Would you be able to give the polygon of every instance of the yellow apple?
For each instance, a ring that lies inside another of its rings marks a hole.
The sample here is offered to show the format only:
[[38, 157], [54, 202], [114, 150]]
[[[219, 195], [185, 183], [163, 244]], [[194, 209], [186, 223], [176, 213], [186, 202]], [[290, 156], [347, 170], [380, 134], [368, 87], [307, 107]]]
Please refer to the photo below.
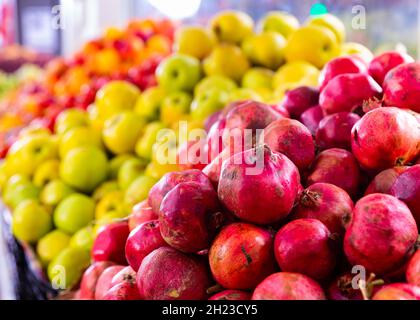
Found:
[[94, 146], [102, 149], [103, 147], [101, 136], [99, 132], [91, 127], [76, 127], [65, 132], [61, 137], [59, 143], [59, 154], [62, 159], [70, 150], [78, 147], [85, 146]]
[[272, 85], [274, 74], [275, 73], [271, 70], [264, 68], [255, 67], [248, 70], [245, 74], [242, 80], [242, 87], [253, 89], [258, 89], [263, 88], [272, 89]]
[[366, 47], [359, 43], [351, 42], [346, 42], [341, 45], [341, 51], [340, 55], [342, 56], [351, 55], [355, 55], [359, 56], [362, 60], [368, 64], [374, 57], [373, 53]]
[[148, 124], [145, 128], [144, 133], [141, 137], [137, 142], [135, 147], [135, 151], [138, 156], [145, 159], [151, 159], [152, 155], [153, 145], [155, 144], [158, 133], [162, 130], [166, 128], [164, 124], [156, 121], [157, 122], [152, 122]]
[[299, 28], [299, 22], [296, 17], [286, 12], [280, 11], [271, 11], [266, 14], [258, 23], [258, 30], [263, 31], [273, 31], [281, 34], [287, 39], [293, 32]]
[[153, 161], [148, 164], [144, 173], [148, 176], [156, 179], [160, 179], [162, 177], [167, 173], [172, 172], [179, 171], [179, 167], [175, 164], [161, 164], [155, 161]]
[[310, 17], [310, 18], [307, 23], [309, 25], [317, 25], [325, 27], [331, 30], [335, 35], [338, 43], [343, 43], [345, 39], [345, 27], [343, 23], [340, 19], [333, 15], [328, 13], [318, 15]]
[[95, 211], [95, 219], [99, 219], [109, 212], [115, 211], [125, 215], [128, 213], [124, 204], [124, 192], [117, 190], [109, 192], [100, 199], [96, 206]]
[[170, 95], [166, 96], [161, 105], [160, 119], [162, 123], [169, 126], [171, 124], [179, 121], [187, 114], [190, 109], [191, 101], [192, 103], [192, 98], [190, 94], [182, 91], [179, 91], [168, 94]]
[[246, 100], [260, 101], [260, 103], [263, 99], [255, 90], [248, 88], [239, 88], [233, 91], [232, 91], [230, 95], [229, 94], [228, 102], [232, 102]]
[[72, 248], [80, 249], [85, 250], [85, 251], [90, 253], [91, 250], [93, 246], [94, 240], [93, 226], [88, 226], [81, 229], [74, 234], [71, 238], [69, 243], [69, 247]]
[[65, 198], [76, 191], [62, 181], [57, 179], [51, 181], [47, 184], [45, 186], [42, 190], [40, 196], [40, 202], [48, 206], [55, 206], [59, 203]]
[[146, 164], [145, 160], [137, 158], [132, 158], [134, 159], [129, 159], [124, 162], [121, 167], [118, 173], [118, 185], [121, 190], [123, 190], [127, 189], [132, 182], [139, 176], [143, 173], [147, 164]]
[[42, 263], [46, 266], [50, 262], [63, 250], [69, 245], [70, 240], [70, 236], [64, 232], [60, 230], [53, 230], [40, 239], [36, 247], [36, 251]]
[[122, 154], [118, 155], [110, 160], [109, 165], [109, 175], [110, 179], [116, 179], [118, 176], [119, 171], [123, 164], [128, 160], [132, 159], [136, 159], [135, 155], [128, 153], [124, 154]]
[[60, 113], [56, 120], [55, 125], [55, 133], [59, 134], [63, 134], [68, 130], [76, 127], [83, 126], [89, 126], [89, 116], [87, 112], [83, 110], [79, 109], [69, 109]]
[[175, 38], [175, 51], [192, 56], [201, 59], [205, 58], [211, 51], [215, 45], [217, 41], [215, 34], [211, 30], [198, 26], [185, 26], [176, 31]]
[[153, 120], [158, 119], [159, 115], [160, 106], [166, 95], [165, 91], [159, 87], [153, 87], [145, 90], [137, 101], [134, 110], [138, 114], [146, 118], [149, 120]]
[[130, 208], [136, 204], [146, 199], [147, 199], [149, 191], [156, 183], [158, 180], [154, 178], [145, 175], [141, 175], [132, 182], [128, 188], [125, 194], [125, 200], [126, 204], [130, 206]]
[[100, 200], [107, 194], [114, 191], [118, 191], [119, 189], [118, 182], [114, 180], [111, 180], [104, 182], [95, 189], [93, 193], [92, 198], [94, 201], [98, 201]]
[[229, 93], [228, 92], [216, 89], [212, 89], [201, 93], [195, 97], [191, 105], [191, 119], [197, 121], [203, 122], [210, 116], [224, 107], [228, 101], [229, 97]]
[[213, 76], [209, 76], [205, 77], [198, 83], [194, 89], [194, 95], [197, 96], [201, 94], [210, 90], [215, 90], [215, 89], [220, 91], [229, 92], [228, 93], [237, 88], [237, 84], [231, 79], [227, 77], [220, 75], [215, 75]]
[[56, 159], [52, 159], [46, 161], [39, 165], [34, 174], [33, 181], [33, 182], [36, 186], [41, 188], [51, 181], [57, 179], [59, 176], [59, 168], [60, 162]]
[[228, 42], [236, 44], [240, 43], [248, 36], [253, 33], [254, 23], [251, 17], [247, 14], [241, 11], [227, 10], [219, 13], [212, 18], [210, 22], [210, 27], [219, 40], [223, 42]]

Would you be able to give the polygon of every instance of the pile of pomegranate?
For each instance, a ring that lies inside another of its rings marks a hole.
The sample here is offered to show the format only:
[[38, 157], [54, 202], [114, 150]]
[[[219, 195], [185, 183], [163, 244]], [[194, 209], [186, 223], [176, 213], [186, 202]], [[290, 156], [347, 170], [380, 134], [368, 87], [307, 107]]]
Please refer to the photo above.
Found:
[[[302, 87], [289, 91], [281, 105], [272, 106], [252, 101], [245, 101], [228, 105], [213, 121], [206, 145], [207, 158], [212, 162], [206, 166], [198, 164], [185, 171], [167, 174], [151, 190], [147, 201], [137, 205], [129, 220], [103, 227], [95, 242], [92, 253], [94, 262], [83, 276], [79, 298], [121, 300], [131, 299], [288, 300], [420, 299], [420, 254], [417, 250], [420, 222], [420, 63], [403, 54], [388, 52], [375, 58], [368, 64], [356, 56], [340, 57], [328, 63], [322, 71], [319, 89]], [[243, 139], [247, 128], [255, 133], [264, 128], [263, 134], [238, 149], [233, 147], [234, 141]], [[263, 164], [256, 174], [252, 170]], [[355, 268], [364, 272], [355, 274]]]

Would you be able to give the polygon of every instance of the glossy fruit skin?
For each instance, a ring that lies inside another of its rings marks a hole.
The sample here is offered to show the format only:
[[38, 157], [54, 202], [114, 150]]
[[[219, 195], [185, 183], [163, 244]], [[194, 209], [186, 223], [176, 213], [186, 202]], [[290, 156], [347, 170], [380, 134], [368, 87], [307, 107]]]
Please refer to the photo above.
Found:
[[255, 289], [252, 296], [252, 300], [326, 300], [325, 295], [321, 287], [317, 282], [306, 276], [301, 274], [288, 272], [279, 272], [271, 275], [262, 281]]
[[362, 106], [363, 102], [371, 98], [380, 98], [383, 89], [377, 84], [373, 78], [366, 74], [343, 74], [332, 78], [320, 93], [319, 102], [320, 105], [326, 114], [331, 114], [339, 112], [350, 112], [358, 107]]
[[379, 290], [372, 298], [372, 300], [420, 300], [420, 287], [411, 284], [401, 283], [394, 283], [392, 284], [386, 285]]
[[392, 187], [398, 177], [410, 167], [404, 166], [398, 166], [391, 168], [382, 171], [373, 178], [365, 192], [365, 195], [376, 193], [381, 193], [390, 194], [391, 187]]
[[213, 300], [218, 301], [216, 300], [223, 301], [233, 301], [237, 300], [240, 301], [244, 301], [251, 300], [251, 294], [248, 292], [237, 290], [224, 290], [210, 297], [208, 300]]
[[304, 190], [300, 195], [292, 215], [291, 219], [318, 219], [328, 228], [331, 233], [343, 237], [344, 235], [346, 223], [351, 217], [354, 204], [347, 192], [340, 188], [332, 184], [326, 183], [315, 183]]
[[289, 112], [290, 116], [294, 119], [299, 119], [303, 112], [312, 107], [318, 104], [319, 94], [319, 90], [313, 87], [303, 86], [287, 91], [284, 98], [282, 102], [283, 107]]
[[170, 247], [162, 247], [155, 250], [144, 259], [137, 273], [137, 285], [142, 299], [149, 300], [202, 300], [207, 298], [206, 290], [210, 287], [211, 282], [206, 265], [199, 257], [184, 254]]
[[121, 265], [112, 265], [108, 267], [99, 275], [99, 276], [96, 283], [95, 291], [94, 296], [95, 296], [95, 300], [103, 300], [107, 292], [111, 287], [111, 283], [114, 276], [124, 269], [125, 267]]
[[124, 251], [125, 244], [129, 233], [128, 223], [124, 222], [118, 222], [120, 223], [115, 223], [101, 227], [95, 240], [94, 243], [91, 254], [94, 261], [110, 261], [114, 262], [118, 264], [127, 264]]
[[108, 261], [101, 261], [99, 262], [95, 262], [89, 266], [89, 267], [84, 273], [81, 281], [79, 298], [83, 300], [95, 300], [95, 292], [97, 283], [100, 276], [107, 268], [113, 265], [113, 263]]
[[287, 216], [290, 212], [297, 196], [298, 188], [300, 181], [300, 177], [297, 167], [285, 156], [276, 152], [272, 152], [268, 146], [259, 146], [259, 147], [236, 154], [223, 163], [218, 188], [218, 193], [219, 199], [223, 205], [235, 215], [242, 220], [258, 224], [269, 224], [279, 221]]
[[274, 246], [274, 250], [277, 262], [281, 270], [287, 272], [294, 272], [303, 274], [315, 279], [321, 280], [327, 278], [335, 268], [338, 244], [331, 237], [331, 233], [325, 225], [321, 221], [314, 219], [297, 219], [287, 224], [280, 229], [275, 237]]
[[403, 202], [392, 196], [383, 194], [371, 194], [360, 199], [354, 207], [352, 219], [346, 231], [344, 242], [344, 251], [349, 262], [354, 265], [363, 265], [368, 271], [380, 275], [384, 275], [392, 273], [404, 265], [413, 253], [418, 234], [418, 230], [414, 219], [409, 209]]
[[309, 175], [307, 179], [307, 186], [320, 182], [333, 184], [345, 190], [352, 198], [357, 195], [360, 182], [360, 170], [357, 162], [354, 156], [350, 152], [343, 149], [335, 148], [325, 150], [318, 154], [310, 169]]
[[386, 75], [391, 70], [399, 65], [407, 63], [414, 62], [413, 58], [407, 54], [394, 51], [389, 51], [381, 54], [377, 56], [369, 63], [368, 70], [369, 74], [381, 85], [382, 85]]
[[210, 268], [215, 280], [226, 289], [236, 289], [243, 290], [252, 289], [266, 277], [270, 274], [275, 271], [275, 263], [273, 251], [273, 235], [267, 230], [250, 224], [242, 223], [233, 223], [222, 229], [210, 248], [209, 255]]
[[217, 231], [224, 222], [224, 217], [221, 211], [216, 192], [214, 190], [207, 188], [202, 189], [202, 185], [192, 182], [183, 182], [174, 187], [165, 197], [161, 204], [159, 214], [160, 229], [163, 239], [171, 246], [183, 252], [190, 253], [195, 253], [209, 248], [211, 242]]
[[333, 148], [340, 148], [348, 150], [351, 150], [351, 131], [355, 123], [360, 120], [360, 116], [354, 113], [344, 112], [340, 112], [328, 116], [324, 118], [320, 121], [318, 129], [316, 132], [316, 143], [318, 147], [322, 150]]
[[141, 300], [137, 286], [135, 283], [127, 282], [122, 282], [117, 284], [109, 289], [104, 297], [104, 300]]
[[136, 273], [139, 268], [144, 257], [156, 249], [167, 244], [162, 237], [160, 231], [160, 224], [158, 220], [151, 220], [153, 221], [146, 222], [138, 226], [130, 232], [125, 245], [125, 249], [126, 259]]
[[420, 250], [417, 250], [416, 252], [411, 258], [408, 264], [406, 271], [406, 279], [408, 283], [415, 285], [420, 287]]
[[168, 192], [172, 190], [177, 184], [184, 182], [197, 182], [205, 188], [213, 189], [212, 185], [208, 178], [199, 170], [195, 169], [192, 169], [181, 172], [172, 172], [167, 174], [161, 178], [159, 182], [154, 185], [151, 189], [149, 193], [148, 202], [151, 207], [156, 214], [158, 214], [160, 209], [161, 202]]
[[362, 167], [368, 170], [374, 171], [378, 171], [387, 169], [397, 165], [403, 165], [416, 158], [420, 150], [420, 128], [415, 117], [402, 109], [392, 107], [374, 109], [365, 114], [353, 127], [351, 144], [353, 153]]
[[143, 201], [134, 206], [128, 220], [130, 232], [138, 226], [144, 223], [149, 221], [158, 219], [158, 216], [152, 209], [149, 205], [146, 199]]
[[261, 141], [269, 146], [272, 150], [283, 154], [289, 158], [297, 167], [301, 172], [307, 169], [314, 159], [315, 157], [315, 144], [310, 131], [297, 120], [282, 118], [273, 122], [265, 128], [263, 137], [262, 137]]
[[401, 64], [387, 73], [383, 83], [384, 94], [383, 101], [386, 106], [394, 106], [400, 108], [410, 109], [417, 112], [420, 112], [420, 83], [419, 79], [420, 71], [420, 62], [413, 62], [411, 63]]
[[307, 110], [302, 113], [299, 119], [300, 123], [301, 122], [309, 129], [313, 136], [315, 136], [317, 130], [322, 119], [325, 117], [323, 109], [318, 105], [317, 105], [307, 109]]

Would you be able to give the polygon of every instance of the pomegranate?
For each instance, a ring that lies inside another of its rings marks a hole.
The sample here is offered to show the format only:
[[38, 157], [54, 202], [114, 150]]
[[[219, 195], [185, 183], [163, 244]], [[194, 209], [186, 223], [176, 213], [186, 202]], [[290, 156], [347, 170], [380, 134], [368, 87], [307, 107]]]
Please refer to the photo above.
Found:
[[110, 283], [110, 287], [112, 287], [122, 282], [135, 282], [136, 276], [136, 271], [135, 271], [130, 267], [132, 266], [126, 266], [113, 276], [111, 281]]
[[322, 108], [318, 105], [317, 106], [311, 107], [302, 113], [300, 117], [300, 121], [309, 129], [312, 135], [315, 135], [317, 129], [318, 129], [320, 121], [324, 118], [324, 113]]
[[353, 202], [347, 193], [342, 189], [334, 185], [327, 183], [315, 183], [304, 190], [300, 196], [293, 212], [292, 219], [318, 219], [328, 228], [331, 233], [335, 233], [341, 237], [344, 236], [346, 222], [348, 222], [352, 214], [353, 206]]
[[291, 90], [287, 91], [284, 98], [282, 103], [283, 107], [287, 110], [292, 118], [297, 119], [301, 116], [301, 114], [309, 108], [313, 106], [318, 104], [319, 92], [317, 88], [305, 86], [301, 86]]
[[307, 187], [315, 183], [321, 182], [333, 184], [345, 190], [352, 198], [357, 195], [360, 183], [360, 170], [357, 162], [354, 156], [347, 150], [336, 148], [325, 150], [318, 154], [310, 169], [309, 177], [307, 177]]
[[247, 292], [238, 290], [225, 290], [223, 291], [218, 293], [209, 298], [209, 300], [251, 300], [251, 294]]
[[98, 280], [100, 276], [104, 271], [104, 270], [113, 265], [113, 263], [108, 261], [101, 261], [99, 262], [94, 262], [84, 273], [80, 284], [80, 288], [79, 299], [84, 300], [94, 300], [95, 296], [95, 291]]
[[114, 262], [118, 264], [127, 264], [124, 249], [127, 238], [129, 234], [128, 222], [120, 222], [107, 225], [100, 228], [95, 240], [93, 246], [91, 254], [94, 261], [110, 261]]
[[416, 158], [420, 150], [420, 127], [416, 119], [409, 113], [403, 110], [393, 107], [386, 108], [378, 108], [368, 112], [353, 127], [351, 141], [353, 153], [361, 165], [365, 169], [373, 171], [378, 171], [387, 169], [397, 165], [403, 165]]
[[115, 285], [108, 290], [103, 299], [106, 300], [141, 300], [141, 298], [135, 280], [133, 281], [129, 281], [121, 282]]
[[211, 128], [216, 122], [220, 121], [221, 116], [222, 118], [222, 113], [221, 111], [217, 111], [212, 114], [205, 120], [204, 124], [204, 128], [207, 133], [209, 132]]
[[370, 183], [368, 187], [365, 192], [365, 195], [376, 193], [382, 193], [389, 194], [392, 186], [396, 180], [398, 176], [402, 174], [409, 167], [405, 166], [400, 166], [388, 169], [381, 172], [377, 175], [374, 178]]
[[225, 207], [241, 219], [258, 224], [268, 224], [276, 222], [286, 217], [290, 212], [298, 193], [298, 188], [300, 181], [300, 177], [297, 167], [285, 156], [276, 152], [272, 152], [268, 146], [264, 145], [236, 154], [223, 163], [218, 188], [218, 192], [219, 198]]
[[130, 231], [131, 231], [139, 225], [145, 222], [157, 219], [159, 217], [158, 216], [152, 209], [149, 205], [146, 199], [133, 207], [131, 214], [129, 217], [128, 222]]
[[105, 269], [99, 277], [96, 284], [95, 291], [95, 300], [103, 300], [107, 292], [111, 287], [111, 283], [114, 276], [126, 267], [119, 265], [114, 265], [116, 266], [111, 266]]
[[385, 275], [395, 271], [405, 264], [412, 254], [414, 249], [418, 234], [418, 230], [413, 217], [409, 209], [403, 202], [392, 196], [384, 194], [371, 194], [360, 199], [356, 204], [353, 211], [352, 219], [346, 231], [344, 241], [344, 250], [349, 262], [355, 265], [362, 265], [370, 272], [381, 275]]
[[273, 251], [273, 236], [268, 230], [246, 223], [234, 223], [223, 228], [211, 246], [209, 253], [209, 260], [211, 271], [215, 280], [226, 289], [253, 289], [261, 281], [275, 270], [275, 263]]
[[159, 213], [160, 229], [163, 239], [171, 246], [181, 251], [191, 253], [195, 253], [208, 248], [216, 232], [224, 222], [224, 216], [221, 212], [216, 192], [208, 188], [204, 188], [199, 184], [192, 182], [184, 182], [179, 184], [166, 195], [162, 202]]
[[350, 112], [362, 106], [363, 102], [371, 98], [380, 98], [382, 91], [381, 87], [375, 81], [373, 78], [366, 74], [355, 73], [351, 74], [345, 74], [339, 75], [330, 80], [320, 94], [319, 103], [326, 114], [331, 114], [339, 112]]
[[280, 103], [276, 104], [274, 104], [270, 106], [282, 116], [286, 118], [290, 118], [290, 114], [288, 110]]
[[128, 262], [135, 272], [137, 271], [141, 263], [145, 256], [146, 256], [154, 250], [162, 246], [166, 246], [166, 243], [162, 237], [160, 231], [160, 227], [159, 220], [151, 220], [153, 221], [146, 222], [136, 227], [129, 235], [125, 246], [125, 250], [126, 258]]
[[177, 157], [177, 164], [180, 170], [183, 171], [187, 170], [194, 169], [202, 170], [206, 165], [208, 161], [208, 155], [205, 153], [207, 152], [206, 145], [206, 140], [201, 139], [194, 140], [188, 141], [183, 144], [178, 148]]
[[261, 282], [256, 288], [252, 296], [252, 300], [326, 300], [325, 295], [321, 287], [317, 282], [306, 276], [301, 274], [288, 272], [279, 272], [271, 275]]
[[207, 298], [206, 290], [212, 284], [208, 272], [207, 267], [203, 260], [199, 257], [187, 255], [169, 247], [160, 247], [145, 257], [137, 273], [137, 284], [139, 291], [141, 297], [146, 300], [202, 300]]
[[281, 271], [301, 273], [314, 279], [321, 280], [327, 278], [332, 272], [336, 264], [336, 258], [338, 246], [333, 239], [329, 230], [321, 221], [314, 219], [297, 219], [287, 224], [281, 228], [275, 236], [274, 249], [276, 259]]
[[320, 91], [322, 91], [331, 79], [335, 78], [337, 76], [342, 74], [359, 73], [366, 73], [367, 69], [366, 64], [356, 57], [354, 56], [342, 56], [344, 57], [339, 57], [332, 60], [327, 63], [323, 68], [320, 74], [319, 80], [320, 86]]
[[392, 195], [403, 201], [409, 208], [415, 219], [418, 226], [420, 226], [420, 165], [415, 165], [408, 168], [401, 173], [396, 179], [389, 192]]
[[384, 93], [383, 100], [384, 104], [388, 106], [392, 106], [405, 109], [409, 109], [420, 113], [420, 62], [414, 62], [402, 64], [389, 71], [385, 77], [383, 84]]
[[270, 147], [272, 151], [280, 152], [286, 156], [296, 165], [299, 170], [304, 171], [311, 164], [315, 157], [315, 145], [311, 133], [303, 124], [296, 120], [283, 118], [273, 122], [265, 128], [263, 136], [261, 138], [261, 143], [265, 143]]
[[163, 199], [169, 191], [171, 191], [174, 187], [180, 183], [185, 182], [196, 182], [200, 184], [203, 188], [207, 188], [213, 190], [212, 184], [205, 174], [203, 174], [200, 170], [194, 169], [178, 172], [172, 172], [168, 173], [161, 178], [159, 182], [152, 187], [149, 193], [148, 202], [151, 207], [156, 214], [160, 213], [159, 212], [160, 206]]
[[372, 300], [420, 300], [420, 287], [411, 284], [401, 283], [393, 283], [383, 287], [373, 296]]
[[355, 123], [361, 119], [357, 114], [348, 112], [340, 112], [328, 116], [323, 119], [319, 124], [318, 130], [316, 132], [316, 143], [318, 147], [322, 150], [333, 148], [339, 148], [349, 150], [351, 150], [351, 131]]
[[407, 54], [394, 51], [389, 51], [381, 54], [377, 56], [369, 63], [368, 70], [369, 74], [381, 85], [382, 85], [386, 75], [389, 71], [399, 65], [411, 62], [415, 62], [413, 58]]
[[420, 287], [420, 250], [417, 250], [415, 254], [413, 255], [408, 264], [406, 271], [406, 278], [408, 283], [415, 285]]
[[208, 158], [209, 162], [213, 161], [222, 151], [224, 147], [223, 144], [223, 130], [225, 129], [226, 121], [225, 119], [222, 119], [213, 124], [208, 133], [207, 138], [207, 150]]
[[[334, 279], [328, 288], [328, 295], [329, 299], [334, 300], [363, 300], [365, 299], [360, 288], [360, 284], [357, 280], [356, 275], [349, 272], [347, 272]], [[375, 280], [373, 276], [369, 278], [366, 283], [366, 298], [370, 299], [369, 298], [381, 288], [383, 281], [379, 279]]]
[[219, 155], [202, 170], [204, 174], [206, 174], [208, 178], [209, 178], [215, 188], [217, 188], [219, 180], [223, 162], [227, 160], [234, 154], [235, 154], [234, 150], [230, 150], [234, 148], [226, 147]]

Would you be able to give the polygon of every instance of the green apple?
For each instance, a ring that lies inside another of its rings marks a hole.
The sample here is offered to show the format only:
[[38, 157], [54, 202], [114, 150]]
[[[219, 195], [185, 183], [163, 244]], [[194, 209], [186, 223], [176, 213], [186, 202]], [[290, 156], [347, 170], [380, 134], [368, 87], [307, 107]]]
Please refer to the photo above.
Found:
[[28, 176], [32, 176], [39, 165], [44, 162], [50, 159], [57, 159], [57, 141], [50, 136], [42, 134], [33, 134], [22, 138], [13, 144], [8, 153], [6, 158], [5, 169], [10, 176], [14, 174], [23, 174]]
[[219, 40], [223, 42], [228, 42], [232, 43], [237, 44], [241, 43], [244, 39], [253, 33], [254, 23], [251, 17], [247, 14], [243, 12], [239, 11], [230, 10], [226, 10], [219, 13], [212, 18], [210, 22], [210, 27]]
[[116, 114], [108, 119], [105, 123], [103, 134], [103, 140], [106, 147], [115, 154], [122, 154], [134, 151], [136, 143], [143, 131], [146, 124], [146, 120], [144, 117], [140, 116], [133, 111], [126, 111], [121, 113]]
[[242, 87], [253, 89], [266, 88], [271, 89], [274, 75], [274, 71], [264, 68], [255, 67], [248, 70], [245, 74], [242, 80]]
[[53, 230], [40, 239], [37, 245], [36, 250], [39, 257], [43, 265], [47, 265], [62, 251], [69, 245], [70, 240], [70, 236], [64, 232], [60, 230]]
[[109, 165], [109, 175], [110, 179], [115, 179], [118, 177], [118, 173], [121, 167], [125, 162], [127, 160], [136, 158], [135, 155], [128, 153], [126, 154], [122, 154], [118, 155], [110, 160]]
[[284, 62], [284, 49], [286, 45], [286, 41], [284, 37], [280, 34], [272, 31], [266, 31], [257, 35], [253, 35], [245, 39], [242, 44], [242, 49], [248, 58], [253, 64], [265, 67], [273, 70], [277, 70]]
[[79, 248], [85, 250], [90, 253], [91, 250], [93, 246], [94, 240], [93, 228], [92, 226], [88, 226], [83, 228], [78, 231], [72, 236], [70, 240], [69, 245], [71, 248]]
[[146, 127], [144, 133], [141, 137], [136, 144], [135, 149], [136, 154], [140, 157], [146, 159], [151, 159], [152, 157], [153, 146], [156, 142], [157, 134], [162, 130], [166, 128], [164, 124], [160, 122], [150, 122]]
[[90, 253], [84, 249], [71, 247], [68, 247], [57, 255], [51, 262], [48, 266], [48, 270], [47, 271], [49, 279], [54, 289], [72, 289], [79, 281], [82, 276], [84, 271], [90, 264]]
[[181, 120], [189, 111], [192, 100], [191, 94], [182, 91], [178, 91], [170, 94], [164, 99], [161, 106], [161, 110], [160, 119], [162, 123], [168, 126]]
[[92, 199], [85, 195], [77, 193], [75, 193], [68, 196], [60, 202], [54, 211], [54, 222], [57, 227], [61, 230], [70, 234], [73, 234], [77, 231], [86, 226], [93, 221], [95, 213], [95, 203]]
[[146, 118], [149, 120], [155, 120], [159, 118], [159, 113], [162, 102], [166, 95], [165, 91], [159, 87], [152, 87], [147, 89], [142, 93], [135, 106], [134, 111], [141, 116]]
[[21, 202], [16, 208], [13, 213], [12, 220], [12, 231], [15, 237], [19, 240], [30, 243], [36, 242], [49, 232], [52, 227], [52, 220], [51, 216], [47, 211], [37, 200], [30, 199]]
[[215, 45], [217, 41], [215, 34], [209, 29], [198, 26], [187, 26], [179, 28], [176, 32], [175, 37], [175, 44], [174, 42], [175, 51], [184, 54], [195, 57], [199, 59], [205, 58], [210, 52]]
[[230, 94], [225, 91], [214, 89], [201, 93], [196, 96], [191, 105], [191, 119], [196, 120], [202, 122], [206, 120], [209, 116], [216, 112], [220, 110], [225, 106], [227, 102]]
[[149, 191], [157, 182], [158, 180], [154, 178], [145, 175], [141, 175], [134, 180], [130, 185], [127, 190], [125, 194], [125, 202], [131, 207], [140, 202], [147, 199]]
[[59, 203], [65, 198], [76, 191], [59, 179], [49, 181], [42, 190], [40, 196], [40, 201], [44, 204], [50, 206], [55, 206]]
[[194, 95], [197, 96], [200, 94], [210, 90], [216, 89], [221, 91], [230, 92], [237, 88], [237, 84], [231, 79], [227, 77], [220, 75], [215, 75], [213, 76], [208, 76], [203, 78], [196, 86], [194, 90]]
[[41, 188], [51, 181], [57, 179], [59, 176], [59, 168], [60, 162], [56, 159], [51, 159], [39, 165], [34, 174], [33, 181], [33, 182], [36, 186]]
[[345, 27], [343, 23], [340, 19], [333, 15], [328, 13], [323, 14], [314, 16], [311, 16], [307, 23], [309, 25], [316, 25], [328, 28], [329, 29], [333, 32], [336, 38], [338, 43], [343, 43], [345, 39]]
[[117, 191], [119, 190], [118, 182], [115, 180], [111, 180], [103, 183], [99, 186], [95, 190], [93, 193], [92, 198], [94, 201], [98, 201], [110, 192]]
[[130, 159], [124, 162], [124, 163], [121, 167], [118, 173], [118, 184], [120, 189], [123, 190], [127, 189], [134, 180], [143, 173], [147, 164], [143, 159], [135, 158], [134, 159]]
[[31, 200], [29, 199], [35, 200], [39, 197], [41, 189], [35, 185], [25, 177], [19, 175], [15, 175], [10, 178], [4, 190], [3, 195], [3, 199], [6, 205], [7, 205], [13, 209], [17, 207], [21, 203], [26, 200]]
[[87, 112], [83, 110], [74, 108], [70, 109], [64, 111], [60, 113], [56, 120], [55, 125], [55, 133], [60, 134], [64, 133], [68, 130], [76, 127], [83, 126], [89, 126], [89, 116]]
[[116, 80], [118, 81], [112, 81], [103, 86], [98, 92], [96, 96], [95, 103], [98, 109], [98, 113], [103, 119], [107, 119], [111, 116], [122, 111], [133, 110], [137, 101], [140, 96], [140, 90], [134, 85], [126, 81]]
[[239, 82], [244, 74], [249, 69], [250, 65], [248, 59], [240, 48], [234, 45], [224, 43], [216, 46], [211, 53], [203, 62], [203, 67], [206, 75], [208, 76], [221, 75], [232, 79], [235, 81]]
[[103, 148], [101, 136], [98, 131], [90, 127], [78, 127], [67, 130], [61, 137], [59, 144], [59, 154], [62, 159], [68, 151], [78, 147], [85, 146], [95, 146], [99, 148]]
[[286, 12], [280, 11], [271, 11], [266, 14], [258, 23], [258, 29], [261, 31], [273, 31], [279, 33], [287, 38], [295, 31], [299, 28], [299, 22], [296, 17]]
[[232, 102], [239, 101], [248, 100], [259, 101], [259, 102], [263, 101], [263, 98], [259, 95], [257, 91], [249, 88], [239, 88], [230, 93], [228, 100], [228, 102]]
[[107, 158], [104, 152], [97, 147], [89, 146], [83, 146], [69, 151], [62, 160], [60, 164], [60, 176], [63, 181], [70, 186], [78, 190], [85, 192], [91, 192], [100, 184], [105, 181], [108, 175], [108, 165]]
[[191, 91], [201, 78], [201, 68], [200, 61], [194, 57], [182, 54], [173, 54], [161, 62], [156, 73], [158, 84], [165, 90], [169, 92], [180, 91]]

